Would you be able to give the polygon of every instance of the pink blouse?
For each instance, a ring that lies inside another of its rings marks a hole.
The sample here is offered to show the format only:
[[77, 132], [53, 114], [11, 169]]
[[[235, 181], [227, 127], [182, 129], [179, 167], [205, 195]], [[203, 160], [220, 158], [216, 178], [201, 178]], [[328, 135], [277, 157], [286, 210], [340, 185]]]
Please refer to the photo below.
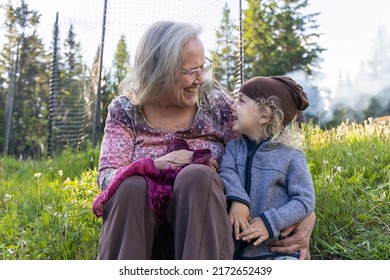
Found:
[[121, 96], [113, 100], [109, 106], [101, 149], [100, 156], [97, 182], [102, 191], [105, 189], [111, 181], [115, 174], [118, 168], [126, 166], [136, 160], [146, 158], [150, 158], [154, 159], [162, 156], [166, 153], [168, 145], [176, 138], [185, 139], [191, 150], [204, 149], [210, 149], [213, 158], [220, 162], [226, 143], [235, 136], [231, 129], [233, 120], [230, 107], [233, 102], [232, 98], [226, 93], [219, 89], [213, 89], [212, 91], [201, 95], [198, 111], [191, 127], [187, 129], [179, 129], [173, 132], [162, 131], [151, 126], [144, 117], [141, 108], [132, 104], [127, 97]]

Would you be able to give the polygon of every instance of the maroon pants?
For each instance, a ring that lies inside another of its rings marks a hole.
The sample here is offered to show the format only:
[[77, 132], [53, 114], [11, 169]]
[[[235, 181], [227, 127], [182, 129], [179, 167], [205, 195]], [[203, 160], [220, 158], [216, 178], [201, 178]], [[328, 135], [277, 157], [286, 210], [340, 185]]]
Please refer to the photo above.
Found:
[[151, 259], [158, 239], [165, 247], [172, 242], [174, 250], [174, 258], [191, 260], [206, 259], [232, 259], [234, 247], [231, 228], [226, 208], [226, 200], [223, 189], [223, 185], [217, 173], [206, 165], [192, 164], [183, 169], [176, 178], [173, 190], [173, 195], [167, 210], [167, 221], [165, 225], [155, 220], [153, 214], [148, 205], [147, 186], [145, 179], [140, 176], [133, 176], [124, 180], [109, 201], [104, 205], [103, 224], [100, 238], [98, 259]]

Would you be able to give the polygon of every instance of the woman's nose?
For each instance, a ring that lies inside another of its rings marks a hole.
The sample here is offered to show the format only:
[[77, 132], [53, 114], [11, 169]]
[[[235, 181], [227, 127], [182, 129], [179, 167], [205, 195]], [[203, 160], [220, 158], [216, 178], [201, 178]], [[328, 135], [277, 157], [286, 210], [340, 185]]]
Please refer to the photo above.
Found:
[[194, 82], [195, 84], [199, 84], [201, 85], [205, 83], [205, 77], [202, 75], [197, 75], [196, 80]]

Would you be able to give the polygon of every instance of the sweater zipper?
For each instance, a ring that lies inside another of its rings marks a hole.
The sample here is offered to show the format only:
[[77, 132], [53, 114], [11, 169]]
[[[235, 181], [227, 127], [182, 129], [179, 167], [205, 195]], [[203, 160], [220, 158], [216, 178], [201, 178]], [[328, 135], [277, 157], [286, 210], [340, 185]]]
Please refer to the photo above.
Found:
[[[244, 188], [248, 195], [250, 194], [250, 190], [251, 186], [250, 181], [251, 183], [251, 168], [254, 156], [254, 151], [248, 150], [248, 153], [246, 158], [245, 173], [245, 186]], [[249, 146], [248, 149], [250, 148]]]
[[246, 145], [247, 145], [248, 153], [247, 151], [245, 170], [245, 183], [244, 188], [246, 192], [249, 196], [250, 193], [251, 185], [251, 168], [255, 152], [259, 146], [260, 145], [256, 145], [256, 147], [252, 149], [252, 146], [249, 139], [246, 137], [244, 137]]
[[270, 137], [264, 140], [259, 142], [253, 149], [251, 149], [251, 145], [249, 141], [251, 141], [246, 137], [244, 137], [246, 145], [247, 145], [248, 152], [246, 157], [245, 174], [245, 183], [244, 188], [248, 195], [250, 194], [251, 186], [251, 169], [255, 153], [262, 144], [267, 141], [270, 140]]

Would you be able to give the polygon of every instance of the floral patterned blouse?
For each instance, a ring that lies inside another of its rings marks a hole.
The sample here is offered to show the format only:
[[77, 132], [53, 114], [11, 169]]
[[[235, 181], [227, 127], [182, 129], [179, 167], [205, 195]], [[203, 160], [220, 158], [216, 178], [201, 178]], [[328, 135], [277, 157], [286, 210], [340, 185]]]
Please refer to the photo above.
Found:
[[231, 129], [233, 120], [230, 107], [233, 102], [232, 98], [226, 93], [219, 89], [214, 89], [206, 94], [201, 94], [197, 114], [191, 127], [187, 129], [179, 129], [173, 132], [166, 131], [162, 131], [150, 125], [144, 117], [141, 108], [132, 104], [127, 97], [123, 96], [114, 99], [109, 106], [101, 149], [100, 156], [97, 182], [102, 191], [108, 186], [115, 174], [118, 168], [127, 166], [136, 160], [144, 158], [157, 158], [162, 156], [166, 153], [168, 145], [176, 138], [185, 139], [191, 150], [210, 148], [213, 157], [220, 163], [226, 143], [235, 136]]

